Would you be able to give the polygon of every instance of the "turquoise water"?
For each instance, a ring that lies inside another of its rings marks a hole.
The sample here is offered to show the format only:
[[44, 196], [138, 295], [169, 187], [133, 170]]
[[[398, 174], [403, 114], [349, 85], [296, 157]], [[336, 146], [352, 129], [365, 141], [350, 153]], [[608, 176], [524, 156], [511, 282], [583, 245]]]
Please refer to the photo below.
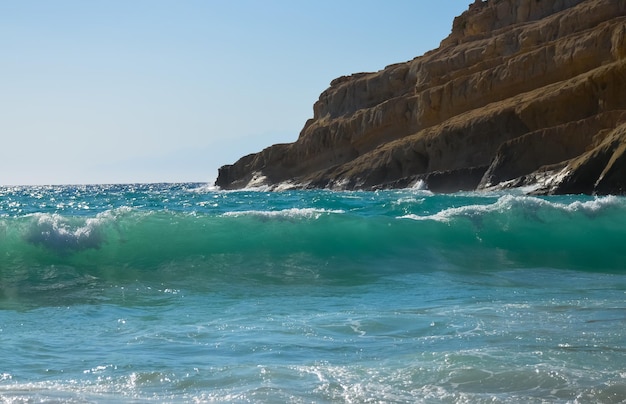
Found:
[[257, 190], [222, 192], [200, 184], [28, 187], [0, 187], [0, 402], [479, 402], [622, 402], [626, 397], [626, 198], [575, 196], [536, 198], [513, 193], [436, 195], [420, 190], [372, 192], [293, 191], [270, 193]]

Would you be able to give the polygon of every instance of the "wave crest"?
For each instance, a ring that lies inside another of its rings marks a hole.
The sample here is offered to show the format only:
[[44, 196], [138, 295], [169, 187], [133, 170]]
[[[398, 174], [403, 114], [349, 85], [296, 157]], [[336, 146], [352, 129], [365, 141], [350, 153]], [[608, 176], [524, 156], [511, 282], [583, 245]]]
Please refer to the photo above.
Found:
[[332, 210], [326, 209], [304, 208], [292, 208], [288, 209], [273, 211], [262, 211], [258, 210], [240, 211], [226, 212], [221, 216], [228, 217], [255, 216], [269, 218], [281, 218], [292, 219], [296, 218], [317, 219], [323, 215], [334, 214], [342, 214], [346, 211], [336, 209]]
[[494, 213], [503, 214], [509, 212], [517, 212], [533, 216], [543, 213], [554, 212], [565, 214], [572, 213], [582, 213], [588, 216], [594, 215], [607, 209], [616, 208], [626, 208], [624, 200], [614, 196], [599, 197], [589, 201], [576, 201], [569, 203], [552, 202], [541, 198], [528, 196], [504, 195], [495, 202], [491, 204], [477, 204], [458, 207], [447, 208], [431, 215], [423, 215], [409, 214], [398, 217], [401, 219], [409, 219], [421, 221], [426, 220], [430, 220], [442, 222], [449, 222], [454, 219], [461, 217], [472, 218], [481, 217], [487, 214]]
[[25, 240], [33, 244], [42, 246], [60, 252], [65, 252], [81, 250], [93, 248], [99, 248], [102, 243], [104, 238], [100, 230], [102, 219], [98, 217], [94, 218], [88, 218], [83, 220], [77, 219], [72, 219], [56, 214], [35, 214], [30, 226], [25, 235]]

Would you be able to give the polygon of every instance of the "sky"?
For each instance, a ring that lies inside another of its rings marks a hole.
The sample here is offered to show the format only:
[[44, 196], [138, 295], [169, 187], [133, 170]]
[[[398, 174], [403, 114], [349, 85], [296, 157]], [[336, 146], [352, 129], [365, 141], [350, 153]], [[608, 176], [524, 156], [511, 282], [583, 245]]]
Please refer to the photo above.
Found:
[[276, 143], [294, 142], [305, 123], [313, 114], [313, 104], [334, 78], [359, 72], [378, 71], [388, 65], [410, 60], [436, 47], [451, 31], [453, 18], [467, 9], [470, 0], [427, 1], [423, 0], [320, 0], [312, 1], [274, 0], [99, 0], [0, 0], [0, 185], [95, 184], [169, 182], [214, 182], [219, 167]]

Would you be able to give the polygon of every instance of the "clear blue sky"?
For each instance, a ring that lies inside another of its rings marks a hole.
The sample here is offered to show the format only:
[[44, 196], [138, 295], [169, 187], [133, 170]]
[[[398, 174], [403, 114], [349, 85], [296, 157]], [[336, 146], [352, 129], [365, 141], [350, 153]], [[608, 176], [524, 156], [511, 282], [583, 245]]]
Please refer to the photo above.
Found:
[[303, 2], [290, 0], [222, 1], [103, 0], [99, 1], [69, 0], [10, 0], [0, 2], [0, 185], [203, 181], [213, 182], [220, 166], [275, 143], [295, 141], [306, 120], [312, 116], [312, 105], [335, 77], [363, 71], [377, 71], [390, 64], [407, 61], [434, 48], [450, 33], [453, 18], [467, 8], [470, 0], [425, 1], [421, 0], [360, 1], [322, 0]]

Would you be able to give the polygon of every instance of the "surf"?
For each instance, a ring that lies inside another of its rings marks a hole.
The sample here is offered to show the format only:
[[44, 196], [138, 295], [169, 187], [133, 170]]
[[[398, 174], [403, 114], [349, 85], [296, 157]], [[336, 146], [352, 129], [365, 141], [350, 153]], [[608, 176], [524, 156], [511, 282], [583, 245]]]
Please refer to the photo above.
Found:
[[0, 359], [0, 400], [105, 401], [277, 401], [563, 401], [609, 401], [623, 392], [622, 340], [625, 262], [625, 199], [620, 197], [563, 196], [542, 198], [513, 193], [463, 193], [440, 195], [421, 189], [369, 192], [336, 192], [325, 190], [267, 192], [263, 190], [222, 191], [196, 184], [0, 188]]
[[[506, 195], [484, 201], [472, 195], [458, 201], [446, 196], [422, 195], [418, 198], [390, 193], [384, 195], [385, 205], [356, 210], [350, 207], [352, 197], [365, 202], [370, 195], [345, 195], [338, 201], [336, 195], [317, 195], [328, 198], [317, 206], [293, 207], [282, 209], [258, 209], [222, 210], [218, 208], [177, 210], [124, 206], [88, 215], [41, 213], [0, 217], [0, 262], [6, 271], [29, 267], [64, 265], [86, 271], [109, 267], [155, 270], [175, 263], [206, 262], [208, 272], [213, 258], [230, 257], [234, 260], [253, 260], [257, 257], [277, 261], [291, 257], [304, 256], [318, 260], [382, 259], [391, 257], [405, 265], [416, 262], [428, 269], [428, 261], [445, 262], [450, 266], [500, 268], [546, 266], [594, 271], [625, 269], [626, 257], [621, 245], [626, 236], [626, 204], [623, 198], [609, 197], [567, 203], [532, 197]], [[449, 206], [460, 201], [462, 206]]]

